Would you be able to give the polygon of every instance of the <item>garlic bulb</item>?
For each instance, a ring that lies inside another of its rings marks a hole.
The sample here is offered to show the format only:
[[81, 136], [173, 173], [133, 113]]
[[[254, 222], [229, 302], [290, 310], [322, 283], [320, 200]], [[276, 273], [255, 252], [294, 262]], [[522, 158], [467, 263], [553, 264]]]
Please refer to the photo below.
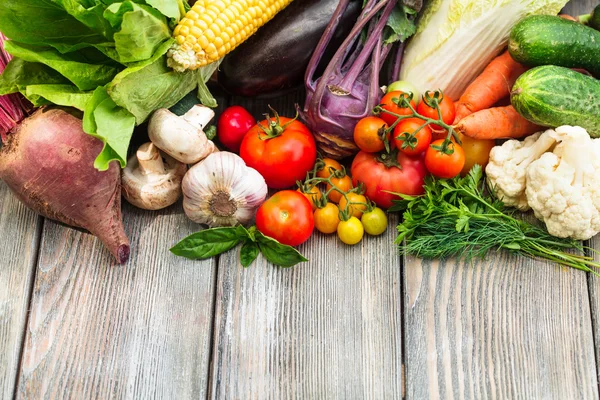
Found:
[[235, 154], [227, 152], [212, 153], [201, 162], [192, 167], [184, 177], [182, 186], [184, 197], [184, 210], [186, 214], [192, 221], [213, 227], [230, 226], [249, 223], [255, 215], [257, 208], [265, 201], [267, 194], [267, 186], [263, 177], [255, 170], [247, 166], [241, 158]]

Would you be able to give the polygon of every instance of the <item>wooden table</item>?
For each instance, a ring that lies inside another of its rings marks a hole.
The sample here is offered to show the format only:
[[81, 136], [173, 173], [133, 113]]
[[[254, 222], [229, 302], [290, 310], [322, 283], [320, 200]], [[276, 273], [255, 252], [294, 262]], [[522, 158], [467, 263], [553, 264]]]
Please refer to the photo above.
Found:
[[[274, 267], [261, 258], [249, 269], [241, 268], [237, 251], [204, 262], [181, 259], [169, 254], [168, 247], [200, 228], [185, 217], [180, 204], [160, 212], [145, 212], [123, 204], [125, 227], [132, 243], [132, 258], [126, 266], [118, 267], [97, 239], [87, 234], [39, 217], [19, 203], [0, 182], [0, 398], [96, 398], [177, 399], [198, 398], [251, 399], [316, 398], [341, 399], [449, 398], [598, 399], [598, 356], [600, 279], [549, 263], [514, 258], [500, 251], [472, 264], [454, 260], [432, 262], [400, 257], [393, 244], [398, 216], [392, 216], [389, 230], [379, 238], [368, 238], [354, 248], [344, 245], [335, 237], [317, 234], [299, 249], [312, 261], [289, 270]], [[303, 103], [301, 92], [268, 102], [225, 97], [220, 105], [242, 104], [260, 116], [268, 104], [290, 113], [294, 103]], [[568, 11], [576, 16], [590, 10], [595, 1], [583, 0], [569, 5]], [[589, 245], [600, 251], [600, 240], [594, 239]]]

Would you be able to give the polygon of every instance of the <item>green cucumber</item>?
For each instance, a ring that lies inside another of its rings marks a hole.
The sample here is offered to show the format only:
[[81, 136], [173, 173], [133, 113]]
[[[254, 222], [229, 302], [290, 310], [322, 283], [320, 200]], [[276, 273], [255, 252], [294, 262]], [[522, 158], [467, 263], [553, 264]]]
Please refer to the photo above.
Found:
[[556, 127], [564, 125], [579, 126], [587, 130], [592, 137], [600, 137], [600, 81], [578, 72], [566, 68], [555, 66], [540, 66], [527, 71], [517, 79], [511, 93], [511, 103], [520, 114], [530, 121], [543, 126]]
[[583, 68], [596, 76], [600, 76], [600, 32], [585, 25], [556, 16], [540, 15], [526, 17], [514, 26], [510, 35], [508, 47], [510, 54], [515, 61], [530, 67], [545, 65], [556, 65], [571, 68]]

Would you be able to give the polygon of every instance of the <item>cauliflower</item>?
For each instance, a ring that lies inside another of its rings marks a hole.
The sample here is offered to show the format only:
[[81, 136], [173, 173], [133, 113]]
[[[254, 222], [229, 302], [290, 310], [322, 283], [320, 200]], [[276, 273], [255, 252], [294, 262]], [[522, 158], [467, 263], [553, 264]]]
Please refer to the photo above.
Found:
[[509, 140], [500, 146], [496, 146], [491, 150], [488, 164], [485, 171], [488, 178], [488, 185], [495, 193], [498, 198], [505, 204], [524, 211], [530, 210], [526, 195], [526, 171], [528, 166], [556, 144], [556, 140], [553, 135], [555, 131], [549, 130], [546, 131], [537, 133], [528, 137], [523, 141], [513, 140]]
[[580, 127], [563, 126], [556, 129], [551, 135], [560, 143], [554, 148], [553, 152], [544, 154], [537, 160], [531, 163], [526, 173], [526, 197], [537, 218], [545, 222], [548, 232], [553, 236], [583, 240], [589, 239], [600, 232], [600, 139], [591, 139], [586, 130]]

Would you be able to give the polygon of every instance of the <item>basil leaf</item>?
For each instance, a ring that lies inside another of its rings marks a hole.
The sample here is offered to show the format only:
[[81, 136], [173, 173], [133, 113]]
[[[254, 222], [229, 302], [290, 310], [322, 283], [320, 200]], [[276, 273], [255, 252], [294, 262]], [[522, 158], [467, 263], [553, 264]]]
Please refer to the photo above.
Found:
[[191, 259], [204, 259], [212, 257], [227, 251], [236, 246], [242, 239], [239, 228], [234, 227], [228, 227], [224, 228], [219, 228], [207, 229], [193, 234], [185, 238], [169, 250], [174, 254]]
[[254, 242], [249, 240], [244, 243], [241, 249], [240, 254], [240, 259], [242, 266], [246, 268], [250, 266], [254, 262], [257, 257], [259, 253], [259, 246]]
[[256, 235], [259, 248], [264, 257], [270, 262], [281, 267], [291, 267], [299, 263], [309, 261], [304, 257], [294, 248], [288, 245], [284, 245], [273, 239], [264, 235], [257, 230]]

